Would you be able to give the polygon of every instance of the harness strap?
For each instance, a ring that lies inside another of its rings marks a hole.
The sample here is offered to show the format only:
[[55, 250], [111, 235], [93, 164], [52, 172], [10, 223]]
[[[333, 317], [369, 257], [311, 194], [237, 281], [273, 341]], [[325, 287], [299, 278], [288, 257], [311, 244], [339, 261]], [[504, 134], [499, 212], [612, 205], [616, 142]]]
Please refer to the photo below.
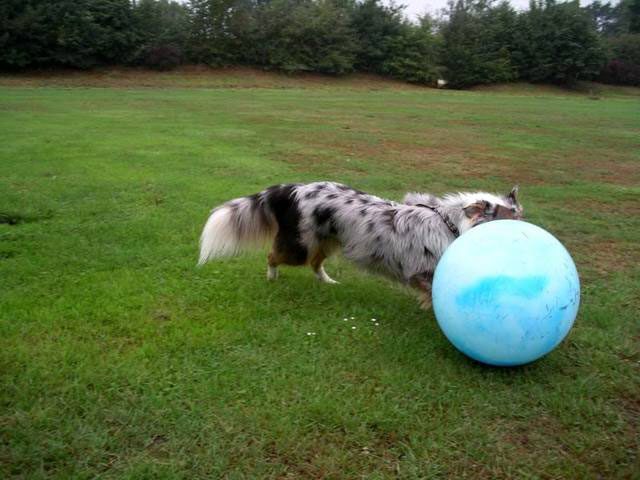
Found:
[[433, 211], [438, 214], [438, 215], [443, 221], [452, 233], [456, 238], [460, 236], [459, 230], [456, 226], [451, 220], [448, 215], [441, 212], [437, 206], [433, 206], [422, 204], [416, 204], [416, 206], [427, 208]]

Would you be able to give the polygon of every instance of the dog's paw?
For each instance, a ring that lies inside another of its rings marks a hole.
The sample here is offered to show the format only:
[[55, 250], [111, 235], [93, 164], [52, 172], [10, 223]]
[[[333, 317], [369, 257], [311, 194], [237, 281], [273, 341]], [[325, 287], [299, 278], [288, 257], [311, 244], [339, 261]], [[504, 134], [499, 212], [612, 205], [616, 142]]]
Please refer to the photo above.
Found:
[[432, 308], [432, 302], [431, 295], [426, 293], [423, 293], [419, 295], [419, 304], [421, 309], [427, 311], [431, 310]]
[[316, 276], [322, 283], [333, 284], [337, 284], [340, 283], [334, 280], [327, 274], [323, 268], [321, 268], [316, 272]]
[[425, 311], [429, 311], [432, 309], [432, 305], [430, 301], [428, 302], [421, 302], [420, 304], [420, 308]]
[[279, 272], [277, 268], [268, 266], [267, 276], [267, 280], [272, 281], [276, 280], [278, 278]]

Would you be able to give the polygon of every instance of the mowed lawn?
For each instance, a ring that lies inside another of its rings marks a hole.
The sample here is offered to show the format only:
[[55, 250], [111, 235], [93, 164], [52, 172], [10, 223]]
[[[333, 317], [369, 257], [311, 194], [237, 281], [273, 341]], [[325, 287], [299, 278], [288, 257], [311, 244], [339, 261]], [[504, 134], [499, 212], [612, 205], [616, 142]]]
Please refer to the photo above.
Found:
[[[285, 88], [167, 88], [0, 87], [0, 478], [262, 479], [275, 478], [379, 479], [466, 478], [638, 478], [640, 474], [640, 96], [605, 94], [600, 99], [549, 90], [456, 92], [385, 85], [287, 83]], [[359, 271], [340, 259], [329, 261], [326, 269], [341, 285], [319, 285], [308, 268], [284, 268], [278, 281], [267, 283], [265, 251], [196, 268], [199, 233], [212, 206], [232, 198], [251, 194], [275, 183], [335, 180], [384, 197], [400, 199], [407, 190], [442, 192], [477, 189], [505, 192], [519, 182], [527, 219], [554, 233], [573, 254], [582, 280], [582, 305], [573, 330], [559, 347], [537, 363], [518, 368], [493, 368], [472, 362], [454, 349], [440, 331], [432, 313], [421, 311], [411, 291]]]

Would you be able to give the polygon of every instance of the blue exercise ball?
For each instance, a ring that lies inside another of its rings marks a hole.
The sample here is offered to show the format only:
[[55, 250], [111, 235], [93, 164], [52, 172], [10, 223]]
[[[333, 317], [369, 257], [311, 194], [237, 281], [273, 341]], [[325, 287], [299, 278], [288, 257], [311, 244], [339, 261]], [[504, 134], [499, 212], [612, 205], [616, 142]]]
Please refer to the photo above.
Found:
[[579, 308], [580, 288], [578, 274], [571, 256], [559, 241], [544, 229], [526, 222], [513, 220], [496, 220], [474, 227], [455, 240], [444, 253], [435, 270], [433, 282], [433, 309], [440, 328], [457, 349], [477, 361], [496, 366], [514, 366], [529, 363], [543, 356], [552, 350], [565, 338], [573, 324]]

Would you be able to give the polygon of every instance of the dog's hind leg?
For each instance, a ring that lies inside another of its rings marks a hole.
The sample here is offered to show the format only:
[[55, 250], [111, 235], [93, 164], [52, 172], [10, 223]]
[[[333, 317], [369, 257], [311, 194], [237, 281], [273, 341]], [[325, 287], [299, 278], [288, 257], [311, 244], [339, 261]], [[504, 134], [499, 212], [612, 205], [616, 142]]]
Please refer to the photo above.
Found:
[[277, 262], [277, 258], [274, 254], [274, 252], [270, 252], [268, 256], [268, 261], [267, 280], [274, 280], [278, 278], [279, 273], [278, 268], [279, 263]]
[[314, 254], [311, 258], [310, 263], [311, 267], [320, 281], [324, 283], [335, 284], [339, 283], [331, 278], [326, 272], [322, 264], [327, 257], [321, 247]]
[[307, 263], [307, 257], [308, 251], [306, 247], [296, 240], [295, 236], [285, 230], [281, 230], [276, 236], [272, 249], [268, 256], [268, 265], [267, 278], [274, 281], [278, 276], [278, 271], [277, 267], [282, 264], [297, 266], [303, 265]]
[[417, 290], [421, 308], [425, 310], [430, 310], [432, 306], [432, 288], [433, 272], [422, 272], [411, 277], [409, 284]]

